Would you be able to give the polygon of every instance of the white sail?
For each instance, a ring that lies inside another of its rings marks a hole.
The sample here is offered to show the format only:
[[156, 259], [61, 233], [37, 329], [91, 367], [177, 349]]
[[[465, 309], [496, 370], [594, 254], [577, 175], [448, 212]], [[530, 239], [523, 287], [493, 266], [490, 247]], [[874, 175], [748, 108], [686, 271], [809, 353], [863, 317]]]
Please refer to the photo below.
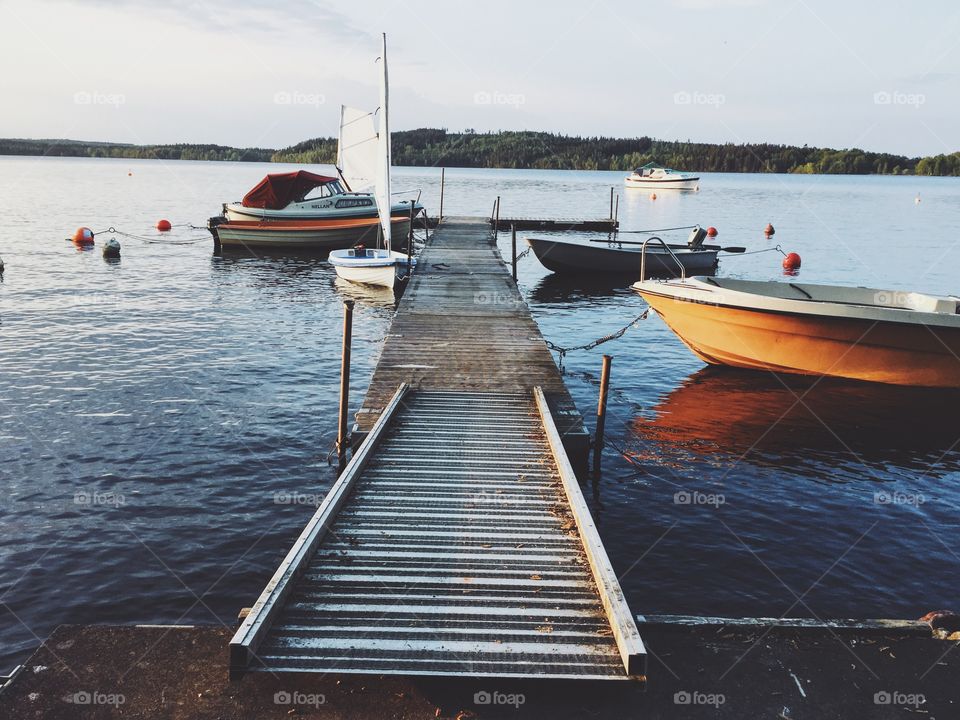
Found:
[[337, 159], [337, 167], [351, 190], [355, 192], [368, 188], [376, 182], [378, 148], [378, 140], [374, 120], [374, 113], [341, 105], [341, 115]]
[[382, 230], [383, 247], [388, 249], [392, 248], [391, 225], [391, 190], [390, 185], [391, 145], [388, 112], [389, 100], [386, 43], [386, 34], [384, 33], [381, 59], [382, 70], [379, 113], [380, 117], [377, 153], [375, 196]]

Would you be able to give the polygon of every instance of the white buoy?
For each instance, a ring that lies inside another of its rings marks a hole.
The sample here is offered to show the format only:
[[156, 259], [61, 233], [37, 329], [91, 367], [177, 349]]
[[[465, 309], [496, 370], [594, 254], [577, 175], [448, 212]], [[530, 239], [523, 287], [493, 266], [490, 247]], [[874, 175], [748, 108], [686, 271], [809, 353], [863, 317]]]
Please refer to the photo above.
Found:
[[104, 243], [102, 251], [103, 257], [108, 258], [120, 258], [121, 246], [119, 242], [116, 238], [112, 237]]
[[918, 205], [922, 202], [921, 201], [920, 193], [917, 193], [917, 194], [914, 201], [916, 205]]

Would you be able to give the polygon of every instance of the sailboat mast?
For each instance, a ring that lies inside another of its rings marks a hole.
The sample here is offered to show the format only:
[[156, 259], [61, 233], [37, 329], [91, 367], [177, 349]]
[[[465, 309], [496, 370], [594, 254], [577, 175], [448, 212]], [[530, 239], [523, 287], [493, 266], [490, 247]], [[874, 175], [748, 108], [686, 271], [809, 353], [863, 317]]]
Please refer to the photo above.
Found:
[[382, 72], [380, 92], [380, 121], [378, 143], [378, 172], [376, 192], [380, 222], [383, 232], [384, 249], [392, 249], [391, 220], [391, 196], [390, 175], [392, 155], [389, 121], [389, 98], [386, 33], [382, 34]]

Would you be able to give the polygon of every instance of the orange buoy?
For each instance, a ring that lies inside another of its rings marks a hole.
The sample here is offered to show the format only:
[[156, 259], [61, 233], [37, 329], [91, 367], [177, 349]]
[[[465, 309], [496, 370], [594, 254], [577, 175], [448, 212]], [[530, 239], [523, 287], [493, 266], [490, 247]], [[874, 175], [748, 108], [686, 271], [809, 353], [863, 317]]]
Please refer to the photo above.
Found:
[[707, 236], [713, 238], [711, 237], [715, 237], [718, 235], [718, 231], [715, 227], [711, 226], [707, 228]]
[[765, 228], [764, 230], [764, 234], [769, 237], [770, 236], [774, 236], [775, 232], [774, 226], [770, 223], [768, 223]]
[[171, 223], [167, 219], [162, 219], [157, 222], [156, 226], [157, 230], [162, 231], [170, 231], [172, 227]]
[[78, 245], [90, 245], [94, 244], [94, 233], [88, 227], [80, 227], [75, 232], [72, 238], [73, 242]]
[[791, 252], [784, 257], [782, 265], [785, 270], [795, 271], [801, 267], [801, 259], [800, 255], [794, 252]]
[[654, 192], [650, 194], [650, 199], [652, 200], [656, 200], [657, 198], [657, 196], [655, 192]]

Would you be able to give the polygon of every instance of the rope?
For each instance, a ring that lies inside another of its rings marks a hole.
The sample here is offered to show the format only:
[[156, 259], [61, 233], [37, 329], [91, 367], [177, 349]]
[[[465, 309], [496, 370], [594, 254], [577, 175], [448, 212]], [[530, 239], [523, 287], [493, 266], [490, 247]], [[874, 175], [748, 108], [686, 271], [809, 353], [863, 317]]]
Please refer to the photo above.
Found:
[[665, 232], [677, 230], [693, 229], [700, 226], [695, 225], [693, 226], [684, 226], [647, 230], [617, 230], [616, 233], [629, 234], [648, 234], [660, 232]]
[[[179, 245], [189, 245], [208, 240], [208, 236], [172, 241], [153, 237], [149, 237], [126, 232], [117, 229], [112, 226], [109, 228], [95, 232], [94, 235], [105, 233], [122, 236], [126, 238], [135, 239], [150, 244]], [[196, 226], [188, 223], [170, 226], [173, 227], [187, 227], [197, 230], [206, 230], [205, 227]]]
[[518, 261], [526, 256], [531, 252], [532, 248], [533, 247], [528, 247], [528, 248], [520, 253], [516, 256], [516, 260]]
[[758, 254], [768, 252], [779, 251], [785, 258], [787, 254], [780, 245], [778, 245], [772, 248], [768, 248], [740, 253], [728, 253], [724, 257], [726, 259], [746, 255]]
[[565, 355], [572, 351], [581, 350], [590, 350], [604, 343], [621, 338], [629, 329], [636, 326], [638, 322], [647, 318], [651, 309], [648, 307], [639, 315], [623, 327], [615, 332], [601, 337], [589, 343], [582, 345], [570, 347], [562, 347], [555, 344], [548, 340], [545, 340], [547, 347], [552, 350], [557, 352], [559, 356], [559, 365], [562, 368]]

